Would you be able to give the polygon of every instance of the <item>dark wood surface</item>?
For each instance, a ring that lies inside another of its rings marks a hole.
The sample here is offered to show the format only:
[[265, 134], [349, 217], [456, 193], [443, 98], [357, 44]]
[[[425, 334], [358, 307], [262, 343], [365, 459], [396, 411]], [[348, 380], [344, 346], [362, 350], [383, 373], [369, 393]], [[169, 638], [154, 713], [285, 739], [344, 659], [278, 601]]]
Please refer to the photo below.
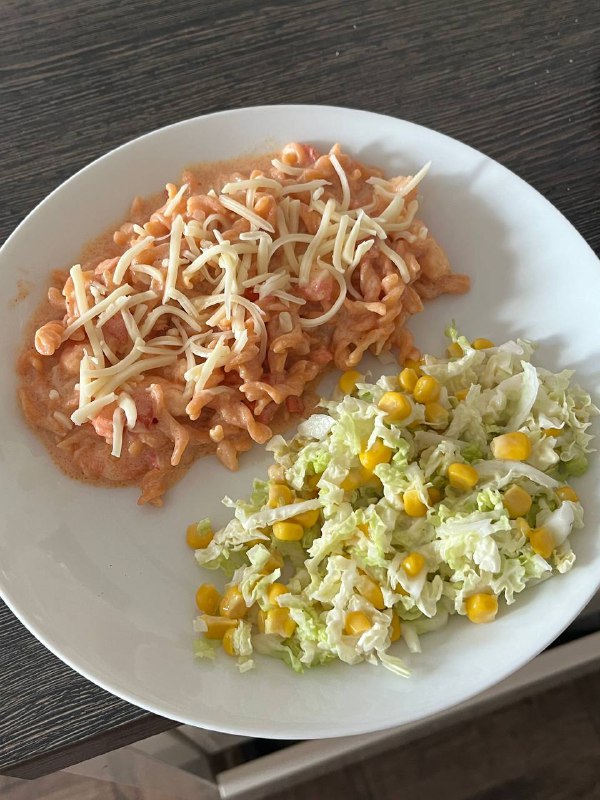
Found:
[[421, 737], [363, 760], [355, 758], [342, 768], [316, 780], [269, 795], [268, 800], [430, 800], [441, 798], [445, 800], [600, 800], [600, 675], [596, 672], [516, 701], [504, 707]]
[[[0, 142], [2, 209], [0, 239], [4, 239], [29, 210], [72, 173], [119, 144], [162, 125], [204, 113], [246, 105], [293, 102], [353, 106], [409, 119], [454, 136], [498, 159], [548, 196], [599, 253], [600, 5], [596, 0], [551, 0], [543, 5], [535, 0], [411, 0], [404, 2], [357, 0], [171, 2], [152, 0], [1, 0], [0, 5]], [[34, 776], [168, 726], [166, 722], [117, 700], [79, 677], [36, 642], [4, 606], [0, 606], [0, 772]]]

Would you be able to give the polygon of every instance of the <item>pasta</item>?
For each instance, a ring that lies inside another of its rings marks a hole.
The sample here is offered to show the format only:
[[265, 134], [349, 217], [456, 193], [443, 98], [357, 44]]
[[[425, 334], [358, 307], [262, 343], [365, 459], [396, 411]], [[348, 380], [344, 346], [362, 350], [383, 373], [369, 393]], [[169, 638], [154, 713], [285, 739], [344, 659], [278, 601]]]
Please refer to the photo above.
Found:
[[308, 145], [291, 143], [271, 161], [219, 166], [220, 172], [186, 169], [179, 185], [168, 183], [162, 200], [134, 200], [129, 219], [70, 271], [54, 271], [47, 301], [37, 316], [35, 335], [29, 338], [19, 360], [21, 404], [27, 421], [41, 435], [56, 460], [72, 476], [107, 484], [139, 484], [142, 502], [160, 505], [166, 489], [197, 456], [213, 453], [230, 469], [237, 469], [238, 456], [311, 410], [315, 400], [313, 385], [326, 369], [355, 367], [368, 350], [379, 356], [394, 348], [400, 361], [419, 356], [405, 323], [427, 300], [443, 293], [461, 293], [469, 289], [468, 277], [452, 274], [447, 257], [418, 216], [417, 188], [428, 167], [413, 175], [387, 179], [379, 171], [352, 158], [336, 145], [325, 155]]

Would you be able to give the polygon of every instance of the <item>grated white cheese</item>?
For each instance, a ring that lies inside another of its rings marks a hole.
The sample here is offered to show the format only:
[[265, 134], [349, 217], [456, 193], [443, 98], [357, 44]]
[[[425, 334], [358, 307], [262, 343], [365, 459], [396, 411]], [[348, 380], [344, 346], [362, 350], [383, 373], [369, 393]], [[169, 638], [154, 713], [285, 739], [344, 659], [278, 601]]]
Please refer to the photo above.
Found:
[[343, 168], [335, 154], [331, 152], [329, 155], [330, 161], [334, 168], [339, 178], [342, 191], [342, 200], [340, 208], [341, 210], [346, 211], [349, 209], [351, 194], [350, 188], [347, 176]]
[[121, 456], [123, 437], [123, 410], [118, 406], [113, 412], [112, 423], [113, 430], [111, 455], [117, 458]]
[[[112, 292], [101, 282], [83, 274], [79, 264], [70, 269], [78, 315], [64, 331], [63, 342], [84, 327], [90, 346], [82, 352], [79, 374], [79, 407], [68, 420], [55, 418], [62, 426], [82, 425], [114, 401], [112, 455], [120, 457], [125, 427], [132, 429], [137, 423], [137, 409], [131, 391], [147, 372], [185, 361], [185, 398], [188, 403], [195, 391], [232, 392], [231, 387], [205, 388], [215, 370], [243, 353], [250, 343], [259, 345], [259, 361], [264, 362], [268, 342], [265, 311], [242, 294], [252, 288], [261, 302], [270, 296], [278, 301], [280, 331], [289, 334], [297, 314], [308, 302], [295, 291], [309, 282], [314, 264], [331, 275], [340, 289], [332, 307], [315, 317], [298, 318], [302, 327], [309, 330], [333, 320], [347, 296], [363, 299], [351, 282], [356, 269], [376, 242], [381, 253], [392, 261], [406, 284], [411, 277], [403, 258], [393, 249], [400, 238], [411, 242], [428, 235], [423, 225], [417, 235], [411, 230], [418, 208], [418, 201], [405, 202], [427, 173], [430, 163], [408, 179], [390, 181], [374, 177], [367, 180], [374, 190], [368, 204], [353, 209], [349, 178], [335, 151], [328, 156], [340, 184], [341, 198], [320, 199], [332, 182], [324, 179], [304, 180], [305, 168], [289, 166], [274, 158], [272, 164], [283, 176], [280, 180], [262, 176], [227, 182], [219, 194], [212, 188], [207, 195], [218, 200], [225, 211], [249, 221], [252, 230], [225, 239], [223, 234], [233, 226], [226, 212], [209, 214], [204, 221], [185, 221], [180, 213], [189, 184], [183, 184], [164, 207], [160, 218], [171, 231], [156, 239], [137, 223], [132, 230], [139, 238], [119, 258], [112, 277], [116, 287]], [[118, 337], [117, 356], [108, 345], [102, 327], [120, 313], [130, 342], [125, 356]], [[275, 225], [254, 212], [255, 201], [265, 192], [277, 198]], [[169, 240], [168, 257], [145, 264], [132, 264], [145, 249]], [[302, 204], [300, 194], [320, 223], [315, 234], [300, 232]], [[139, 292], [123, 280], [128, 268], [139, 284], [154, 288]], [[372, 217], [373, 210], [383, 205], [386, 198], [386, 208]], [[163, 316], [167, 321], [151, 336]], [[176, 288], [181, 280], [189, 294]]]
[[133, 245], [119, 258], [113, 274], [113, 281], [116, 285], [120, 285], [127, 270], [135, 257], [154, 242], [154, 236], [146, 236], [144, 239], [140, 240]]
[[183, 184], [173, 198], [170, 199], [165, 206], [163, 213], [165, 217], [170, 217], [173, 213], [179, 204], [183, 196], [190, 186], [187, 184]]
[[166, 278], [164, 286], [163, 299], [163, 303], [167, 303], [171, 296], [171, 292], [175, 289], [179, 268], [179, 260], [184, 224], [182, 216], [178, 215], [174, 220], [172, 225], [169, 250], [169, 255]]
[[219, 195], [219, 201], [225, 208], [246, 219], [257, 228], [266, 231], [270, 233], [274, 233], [274, 228], [269, 222], [243, 204], [225, 195]]

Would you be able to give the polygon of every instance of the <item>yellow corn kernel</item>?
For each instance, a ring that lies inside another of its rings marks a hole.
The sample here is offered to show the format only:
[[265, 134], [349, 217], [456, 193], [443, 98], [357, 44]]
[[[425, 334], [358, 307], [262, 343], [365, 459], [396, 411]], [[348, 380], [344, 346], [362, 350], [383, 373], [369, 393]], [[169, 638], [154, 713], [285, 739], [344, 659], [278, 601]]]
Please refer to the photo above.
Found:
[[466, 613], [470, 621], [477, 624], [488, 623], [494, 620], [498, 610], [498, 603], [497, 598], [493, 595], [485, 593], [478, 593], [471, 596], [466, 599]]
[[268, 600], [271, 605], [278, 605], [277, 598], [281, 595], [289, 593], [289, 589], [283, 584], [278, 582], [274, 582], [270, 587], [268, 591]]
[[579, 502], [579, 498], [577, 494], [573, 488], [567, 485], [556, 489], [556, 494], [562, 501]]
[[455, 397], [460, 401], [464, 401], [466, 398], [468, 394], [469, 390], [469, 388], [465, 388], [467, 389], [461, 389], [456, 391], [455, 393]]
[[304, 534], [304, 529], [302, 525], [296, 522], [283, 521], [273, 523], [273, 534], [275, 538], [281, 541], [298, 541], [302, 539]]
[[386, 420], [392, 422], [397, 422], [405, 419], [411, 414], [412, 408], [410, 401], [405, 395], [399, 392], [388, 391], [383, 394], [378, 404], [379, 409], [385, 411], [387, 415]]
[[530, 457], [531, 451], [531, 444], [529, 439], [525, 433], [519, 432], [512, 432], [496, 436], [491, 443], [491, 449], [495, 459], [523, 461]]
[[400, 638], [401, 634], [401, 624], [399, 619], [397, 615], [393, 613], [392, 618], [390, 625], [390, 640], [392, 643], [396, 641]]
[[271, 551], [270, 556], [264, 566], [262, 571], [267, 574], [272, 573], [276, 568], [282, 569], [284, 564], [284, 558], [279, 551]]
[[305, 483], [308, 489], [312, 491], [317, 490], [317, 485], [322, 476], [322, 473], [318, 473], [313, 475], [307, 476], [305, 478]]
[[345, 394], [352, 394], [356, 387], [357, 382], [362, 378], [361, 373], [355, 370], [349, 370], [342, 374], [338, 382], [339, 389]]
[[553, 436], [553, 437], [557, 437], [561, 435], [563, 431], [561, 430], [562, 429], [550, 427], [552, 428], [547, 428], [542, 430], [543, 435], [546, 437]]
[[371, 629], [371, 622], [366, 614], [360, 611], [352, 611], [347, 614], [345, 619], [344, 632], [348, 635], [354, 636], [362, 634], [365, 631]]
[[543, 558], [546, 559], [550, 557], [554, 549], [554, 541], [551, 533], [545, 526], [530, 530], [529, 540], [533, 550]]
[[431, 424], [437, 426], [437, 427], [442, 426], [446, 427], [449, 419], [449, 413], [447, 409], [438, 402], [430, 402], [425, 405], [425, 420]]
[[424, 375], [419, 378], [414, 388], [413, 393], [415, 401], [425, 404], [426, 403], [430, 403], [438, 399], [440, 392], [440, 383], [433, 377], [428, 375]]
[[521, 534], [528, 537], [531, 531], [529, 524], [523, 517], [516, 517], [515, 522]]
[[202, 615], [201, 618], [206, 625], [207, 629], [204, 633], [205, 638], [215, 640], [223, 639], [223, 637], [228, 630], [233, 629], [237, 626], [237, 620], [218, 616], [206, 615]]
[[346, 492], [354, 491], [356, 489], [364, 485], [369, 476], [369, 474], [362, 467], [358, 469], [351, 469], [345, 478], [341, 481], [340, 487]]
[[419, 574], [425, 565], [425, 559], [419, 552], [412, 552], [402, 561], [401, 566], [409, 577], [414, 577]]
[[244, 617], [248, 610], [244, 599], [239, 587], [235, 585], [231, 585], [226, 590], [220, 602], [219, 607], [220, 614], [224, 617], [235, 619], [240, 619]]
[[460, 358], [465, 354], [461, 346], [458, 342], [452, 342], [447, 349], [448, 354], [450, 358]]
[[316, 524], [319, 519], [320, 513], [320, 509], [313, 509], [315, 510], [310, 510], [297, 515], [292, 518], [292, 521], [301, 525], [305, 528], [309, 528]]
[[431, 486], [428, 490], [428, 496], [430, 505], [434, 505], [442, 500], [443, 494], [439, 488]]
[[368, 524], [364, 523], [358, 523], [357, 527], [364, 535], [368, 537], [370, 534]]
[[235, 627], [230, 627], [225, 633], [222, 640], [222, 646], [225, 652], [230, 656], [235, 656], [233, 641], [235, 631]]
[[510, 518], [512, 519], [523, 516], [528, 513], [532, 505], [532, 499], [529, 493], [520, 486], [513, 484], [505, 491], [503, 498], [503, 503], [508, 512]]
[[265, 619], [266, 615], [260, 608], [257, 613], [256, 622], [257, 628], [260, 633], [265, 633]]
[[449, 465], [447, 473], [450, 485], [457, 489], [465, 491], [473, 488], [477, 483], [479, 479], [478, 473], [471, 465], [458, 462], [456, 462]]
[[414, 389], [421, 372], [409, 367], [405, 367], [399, 374], [398, 378], [400, 385], [405, 391], [412, 392]]
[[204, 549], [209, 545], [213, 538], [213, 533], [210, 529], [208, 530], [198, 531], [198, 525], [195, 523], [188, 526], [186, 530], [186, 542], [189, 547], [193, 549]]
[[211, 584], [201, 584], [196, 592], [195, 598], [198, 609], [202, 612], [206, 614], [212, 615], [216, 614], [220, 604], [221, 596], [215, 586]]
[[406, 359], [404, 362], [404, 367], [414, 369], [420, 376], [422, 373], [420, 368], [424, 365], [424, 360], [425, 359], [421, 358], [417, 360], [413, 359]]
[[472, 343], [472, 347], [477, 350], [482, 350], [491, 348], [495, 346], [493, 342], [486, 338], [476, 338]]
[[361, 578], [358, 588], [359, 593], [378, 610], [384, 609], [385, 605], [381, 588], [372, 580], [365, 576]]
[[290, 504], [294, 502], [295, 497], [293, 492], [287, 485], [279, 483], [273, 483], [269, 485], [268, 496], [268, 504], [269, 508], [277, 508], [281, 506]]
[[293, 635], [296, 628], [296, 624], [290, 615], [289, 608], [278, 608], [267, 610], [265, 617], [265, 633], [278, 635], [284, 638], [288, 638]]
[[386, 445], [378, 438], [370, 449], [361, 451], [359, 455], [359, 459], [364, 468], [370, 472], [374, 470], [377, 465], [390, 462], [394, 451]]
[[418, 490], [414, 489], [409, 489], [404, 493], [403, 498], [404, 510], [407, 515], [411, 517], [424, 517], [427, 513], [427, 507], [420, 498]]

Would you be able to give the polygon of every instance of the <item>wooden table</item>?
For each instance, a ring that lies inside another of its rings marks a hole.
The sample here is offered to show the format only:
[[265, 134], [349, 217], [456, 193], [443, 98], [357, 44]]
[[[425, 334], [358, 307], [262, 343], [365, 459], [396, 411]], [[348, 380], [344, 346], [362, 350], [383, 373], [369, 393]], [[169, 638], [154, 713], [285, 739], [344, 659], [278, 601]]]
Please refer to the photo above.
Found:
[[[351, 106], [405, 118], [442, 131], [486, 152], [523, 177], [553, 202], [596, 250], [600, 251], [600, 95], [598, 90], [600, 50], [600, 4], [594, 0], [552, 0], [544, 5], [534, 0], [407, 0], [317, 0], [165, 2], [154, 0], [29, 0], [5, 0], [0, 6], [0, 87], [3, 212], [0, 231], [2, 241], [30, 209], [71, 174], [110, 149], [151, 130], [182, 119], [228, 108], [269, 103], [313, 103]], [[0, 773], [26, 777], [39, 775], [154, 733], [175, 724], [119, 701], [80, 677], [53, 656], [0, 603]]]

